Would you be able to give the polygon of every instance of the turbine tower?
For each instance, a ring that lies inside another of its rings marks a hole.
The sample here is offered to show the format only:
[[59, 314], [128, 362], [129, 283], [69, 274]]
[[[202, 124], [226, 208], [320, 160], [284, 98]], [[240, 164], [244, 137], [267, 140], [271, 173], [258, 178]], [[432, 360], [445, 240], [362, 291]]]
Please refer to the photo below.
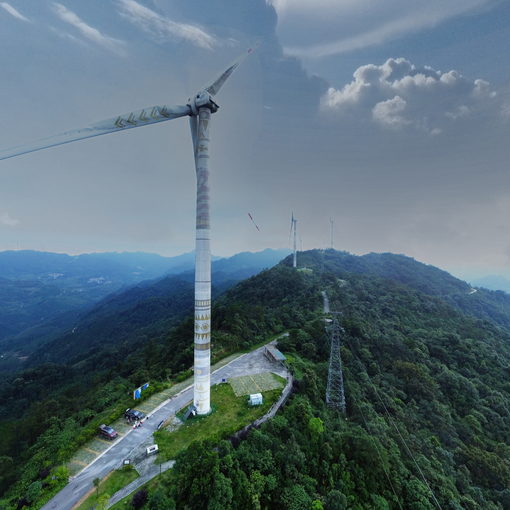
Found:
[[209, 131], [211, 114], [217, 112], [219, 107], [213, 99], [233, 72], [253, 49], [249, 50], [235, 61], [207, 87], [188, 100], [187, 104], [176, 106], [154, 106], [130, 112], [92, 125], [88, 127], [69, 131], [22, 146], [0, 151], [0, 160], [88, 138], [152, 124], [187, 116], [190, 118], [190, 123], [196, 174], [196, 237], [195, 282], [194, 375], [194, 404], [199, 415], [210, 413], [210, 329], [211, 307], [211, 264], [210, 241], [209, 180]]
[[333, 251], [334, 247], [333, 242], [334, 224], [334, 221], [331, 217], [330, 219], [330, 247]]
[[293, 231], [293, 267], [296, 268], [297, 266], [297, 219], [295, 219], [293, 214], [292, 212], [291, 223], [291, 234]]

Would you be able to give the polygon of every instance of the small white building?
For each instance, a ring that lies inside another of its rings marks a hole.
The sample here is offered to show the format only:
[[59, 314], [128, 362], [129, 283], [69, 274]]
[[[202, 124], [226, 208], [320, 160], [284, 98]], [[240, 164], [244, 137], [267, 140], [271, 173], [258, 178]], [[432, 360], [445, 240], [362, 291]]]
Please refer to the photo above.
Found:
[[146, 448], [146, 452], [147, 456], [152, 455], [158, 453], [158, 445], [156, 444], [154, 444]]
[[260, 405], [263, 403], [263, 397], [261, 393], [257, 393], [255, 394], [250, 394], [249, 399], [249, 405], [253, 406]]

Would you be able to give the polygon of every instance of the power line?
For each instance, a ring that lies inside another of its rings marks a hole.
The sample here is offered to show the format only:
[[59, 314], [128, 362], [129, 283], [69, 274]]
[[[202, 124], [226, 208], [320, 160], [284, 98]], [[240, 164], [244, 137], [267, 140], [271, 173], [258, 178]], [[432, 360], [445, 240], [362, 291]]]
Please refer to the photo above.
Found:
[[360, 412], [365, 425], [365, 427], [370, 434], [370, 437], [374, 445], [381, 463], [381, 466], [387, 478], [393, 493], [400, 508], [403, 510], [402, 504], [401, 504], [394, 487], [388, 470], [385, 468], [383, 458], [374, 436], [376, 435], [370, 432], [370, 428], [363, 412], [360, 404], [356, 401], [353, 395], [353, 400], [355, 403], [357, 408]]
[[394, 420], [391, 417], [388, 410], [377, 389], [372, 382], [372, 386], [379, 400], [383, 406], [389, 422], [391, 423], [397, 432], [403, 443], [408, 453], [412, 459], [422, 478], [425, 484], [429, 490], [435, 503], [440, 510], [442, 510], [441, 506], [436, 498], [435, 494], [427, 480], [416, 459], [403, 436]]
[[416, 467], [424, 483], [428, 489], [436, 506], [441, 510], [442, 508], [436, 497], [434, 492], [427, 480], [416, 459], [403, 436], [401, 433], [399, 428], [391, 417], [389, 412], [367, 370], [365, 365], [354, 350], [351, 342], [348, 339], [346, 340], [353, 355], [360, 364], [365, 372], [370, 382], [371, 386], [382, 405], [386, 414], [388, 420], [395, 429], [409, 455]]

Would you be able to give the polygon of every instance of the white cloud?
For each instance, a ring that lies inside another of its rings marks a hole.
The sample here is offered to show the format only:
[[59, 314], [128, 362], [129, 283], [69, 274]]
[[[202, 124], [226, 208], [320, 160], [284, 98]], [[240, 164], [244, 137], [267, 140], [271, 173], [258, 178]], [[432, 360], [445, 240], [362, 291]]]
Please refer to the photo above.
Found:
[[89, 43], [65, 31], [60, 30], [53, 26], [49, 26], [49, 29], [55, 34], [63, 39], [69, 40], [77, 44], [81, 45], [85, 47], [89, 47]]
[[212, 49], [216, 44], [216, 39], [211, 35], [198, 26], [182, 23], [178, 23], [172, 20], [167, 17], [163, 16], [133, 0], [119, 0], [119, 5], [121, 9], [120, 14], [131, 22], [158, 39], [160, 41], [165, 41], [169, 39], [183, 39], [199, 47], [207, 49]]
[[336, 0], [266, 0], [276, 8], [278, 15], [278, 31], [287, 53], [302, 57], [314, 58], [343, 53], [383, 43], [409, 33], [435, 26], [447, 19], [490, 4], [490, 0], [430, 0], [423, 2], [404, 0]]
[[0, 225], [11, 227], [13, 227], [19, 224], [19, 220], [13, 218], [6, 212], [0, 214]]
[[407, 104], [407, 102], [399, 96], [395, 96], [394, 98], [379, 102], [374, 107], [372, 111], [374, 119], [379, 122], [388, 126], [401, 127], [410, 123], [410, 121], [406, 119], [404, 115]]
[[28, 18], [24, 16], [16, 9], [6, 2], [0, 2], [0, 5], [4, 10], [17, 19], [27, 22], [31, 22]]
[[57, 3], [54, 3], [54, 9], [59, 18], [63, 21], [75, 27], [80, 32], [82, 36], [91, 41], [117, 54], [121, 55], [125, 54], [123, 41], [104, 35], [97, 29], [87, 24], [76, 14], [61, 4]]
[[391, 59], [380, 65], [369, 64], [359, 67], [354, 73], [354, 80], [340, 89], [330, 88], [322, 99], [322, 109], [327, 112], [352, 113], [361, 118], [370, 119], [381, 126], [397, 129], [409, 126], [433, 134], [439, 134], [443, 128], [454, 122], [460, 122], [483, 113], [501, 111], [496, 94], [491, 88], [489, 83], [481, 79], [470, 80], [456, 71], [441, 72], [427, 66], [419, 68], [404, 58]]

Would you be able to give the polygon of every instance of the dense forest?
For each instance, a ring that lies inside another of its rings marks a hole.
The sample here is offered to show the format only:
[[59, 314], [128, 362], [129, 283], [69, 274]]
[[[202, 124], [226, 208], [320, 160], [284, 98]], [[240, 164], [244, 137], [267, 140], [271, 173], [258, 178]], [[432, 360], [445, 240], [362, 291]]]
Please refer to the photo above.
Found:
[[[473, 289], [444, 272], [402, 256], [387, 254], [358, 257], [330, 250], [303, 252], [298, 271], [290, 268], [290, 259], [235, 286], [217, 298], [213, 316], [213, 348], [216, 357], [251, 347], [273, 334], [289, 330], [289, 336], [279, 341], [296, 379], [292, 398], [276, 417], [239, 442], [195, 443], [177, 459], [176, 467], [160, 478], [158, 486], [133, 498], [133, 507], [149, 509], [287, 509], [291, 510], [382, 509], [510, 509], [510, 335], [506, 321], [510, 321], [510, 298], [506, 294]], [[33, 494], [61, 481], [58, 467], [78, 444], [94, 433], [97, 420], [120, 411], [130, 389], [144, 379], [163, 382], [185, 375], [192, 362], [192, 321], [190, 316], [163, 334], [147, 337], [127, 355], [119, 356], [119, 346], [64, 366], [54, 363], [38, 366], [5, 382], [0, 411], [1, 491], [5, 492], [4, 507], [10, 509], [37, 499]], [[321, 293], [327, 290], [332, 308], [341, 312], [342, 342], [347, 409], [345, 416], [324, 406], [328, 366], [329, 340], [324, 328]]]

